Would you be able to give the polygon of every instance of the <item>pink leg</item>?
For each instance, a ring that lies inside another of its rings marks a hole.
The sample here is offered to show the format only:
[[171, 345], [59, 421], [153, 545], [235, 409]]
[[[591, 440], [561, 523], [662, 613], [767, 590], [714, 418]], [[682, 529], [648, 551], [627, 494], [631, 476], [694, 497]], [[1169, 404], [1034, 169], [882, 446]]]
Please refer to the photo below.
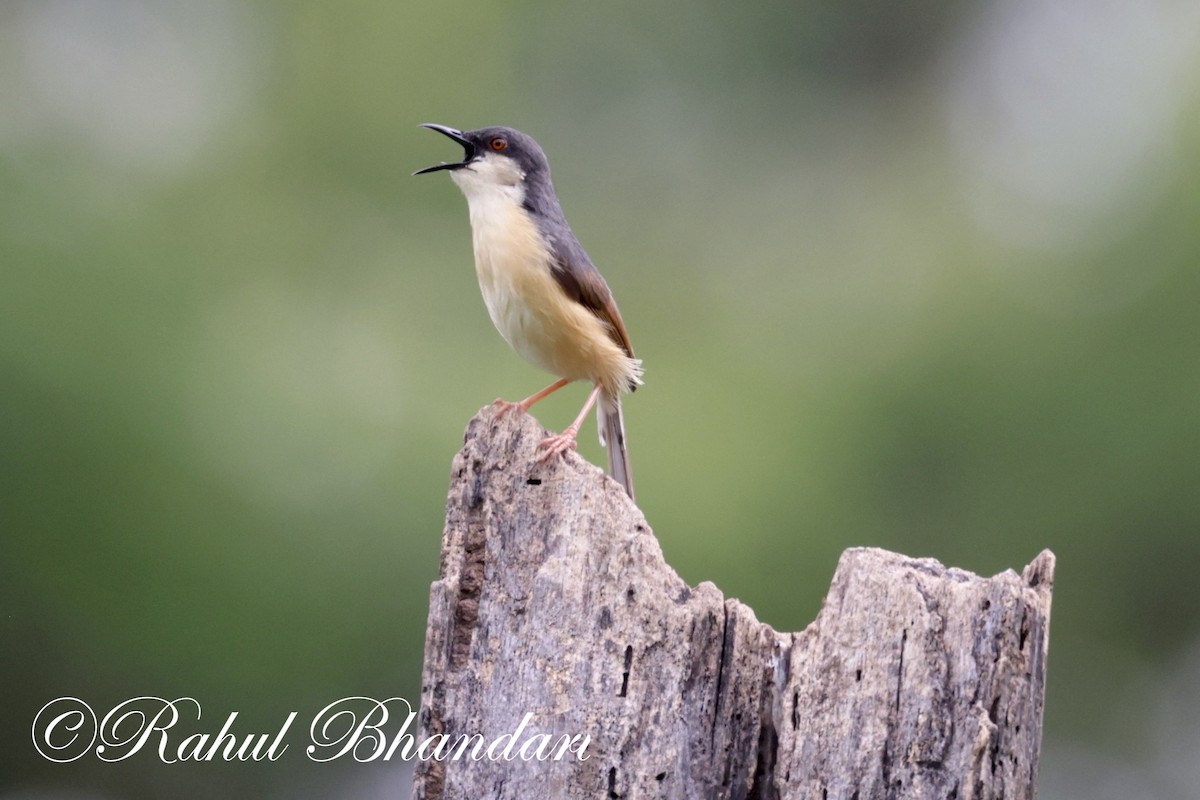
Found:
[[571, 381], [563, 378], [518, 403], [509, 402], [498, 398], [493, 404], [498, 406], [497, 415], [501, 416], [514, 409], [519, 409], [522, 413], [526, 412], [537, 402], [567, 385]]
[[576, 439], [580, 426], [598, 398], [601, 387], [597, 384], [588, 397], [580, 413], [570, 426], [560, 434], [548, 437], [538, 444], [538, 449], [546, 451], [539, 457], [539, 461], [546, 461], [555, 456], [577, 447]]

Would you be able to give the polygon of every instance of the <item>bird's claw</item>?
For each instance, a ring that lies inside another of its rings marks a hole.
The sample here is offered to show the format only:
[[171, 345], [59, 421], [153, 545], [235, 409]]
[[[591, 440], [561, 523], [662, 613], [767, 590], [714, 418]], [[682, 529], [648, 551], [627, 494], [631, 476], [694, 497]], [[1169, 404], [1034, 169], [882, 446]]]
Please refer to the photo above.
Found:
[[526, 410], [523, 404], [519, 402], [513, 402], [507, 401], [501, 398], [497, 398], [492, 405], [496, 407], [496, 413], [497, 417], [502, 417], [511, 411], [516, 410], [523, 412]]
[[569, 430], [561, 434], [550, 436], [543, 440], [537, 445], [537, 449], [544, 451], [538, 457], [538, 461], [545, 463], [557, 455], [564, 454], [570, 450], [577, 450], [576, 433]]

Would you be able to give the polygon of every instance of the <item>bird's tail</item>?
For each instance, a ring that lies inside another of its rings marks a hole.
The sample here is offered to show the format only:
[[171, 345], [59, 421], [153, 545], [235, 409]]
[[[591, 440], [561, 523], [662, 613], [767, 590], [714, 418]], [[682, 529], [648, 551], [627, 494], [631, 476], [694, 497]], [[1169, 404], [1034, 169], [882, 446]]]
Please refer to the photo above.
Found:
[[626, 444], [620, 396], [611, 396], [602, 391], [597, 415], [600, 441], [607, 450], [609, 473], [615, 480], [622, 484], [631, 499], [635, 499], [631, 466]]

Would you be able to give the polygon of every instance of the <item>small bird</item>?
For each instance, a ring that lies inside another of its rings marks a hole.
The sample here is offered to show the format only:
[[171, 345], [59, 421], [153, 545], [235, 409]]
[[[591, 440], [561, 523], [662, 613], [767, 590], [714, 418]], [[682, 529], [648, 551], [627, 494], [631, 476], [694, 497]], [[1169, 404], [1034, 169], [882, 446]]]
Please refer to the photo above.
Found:
[[501, 414], [516, 408], [522, 412], [574, 380], [586, 380], [594, 386], [578, 416], [567, 429], [538, 443], [544, 461], [575, 447], [579, 428], [596, 401], [600, 441], [607, 448], [609, 473], [635, 497], [622, 417], [621, 394], [642, 384], [642, 361], [636, 358], [624, 323], [610, 289], [571, 230], [552, 186], [548, 161], [540, 145], [528, 135], [504, 126], [463, 131], [437, 124], [423, 124], [460, 144], [465, 150], [462, 161], [433, 165], [412, 174], [448, 170], [468, 201], [476, 271], [484, 301], [494, 325], [509, 345], [528, 361], [560, 379], [517, 404], [497, 399]]

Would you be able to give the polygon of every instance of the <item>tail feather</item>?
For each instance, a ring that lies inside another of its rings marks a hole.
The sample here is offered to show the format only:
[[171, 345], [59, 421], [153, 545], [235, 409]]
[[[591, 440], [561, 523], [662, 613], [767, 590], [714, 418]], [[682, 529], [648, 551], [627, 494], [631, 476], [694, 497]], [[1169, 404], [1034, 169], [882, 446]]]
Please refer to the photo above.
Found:
[[609, 473], [615, 480], [622, 484], [631, 499], [635, 499], [631, 466], [625, 439], [625, 434], [620, 397], [602, 394], [598, 409], [597, 417], [599, 425], [600, 442], [607, 450]]

